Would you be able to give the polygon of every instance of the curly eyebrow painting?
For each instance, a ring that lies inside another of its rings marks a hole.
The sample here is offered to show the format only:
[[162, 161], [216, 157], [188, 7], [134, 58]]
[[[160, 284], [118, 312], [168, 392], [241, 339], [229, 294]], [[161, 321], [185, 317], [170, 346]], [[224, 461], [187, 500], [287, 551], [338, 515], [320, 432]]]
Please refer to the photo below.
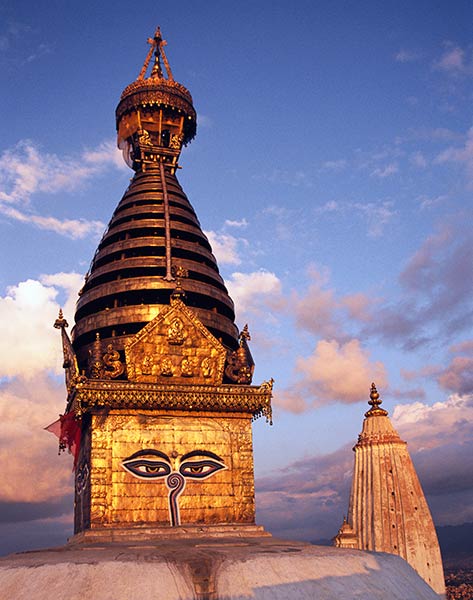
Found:
[[178, 468], [173, 470], [171, 460], [167, 454], [155, 449], [142, 449], [122, 461], [121, 466], [129, 473], [140, 480], [156, 480], [165, 478], [165, 483], [168, 490], [168, 503], [170, 526], [180, 526], [179, 498], [186, 486], [187, 480], [203, 480], [212, 476], [217, 472], [228, 468], [219, 456], [210, 451], [197, 449], [183, 455], [178, 462]]

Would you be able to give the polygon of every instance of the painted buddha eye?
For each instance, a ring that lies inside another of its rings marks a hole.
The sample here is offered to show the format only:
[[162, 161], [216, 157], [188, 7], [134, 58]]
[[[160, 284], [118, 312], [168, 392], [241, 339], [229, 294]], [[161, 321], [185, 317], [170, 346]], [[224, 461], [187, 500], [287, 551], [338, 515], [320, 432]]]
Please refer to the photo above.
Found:
[[184, 477], [195, 479], [204, 479], [212, 475], [218, 471], [226, 468], [226, 466], [221, 462], [211, 459], [202, 459], [204, 460], [190, 461], [186, 461], [181, 464], [179, 471]]
[[140, 451], [134, 454], [122, 462], [122, 467], [137, 478], [144, 479], [154, 479], [164, 477], [171, 473], [171, 466], [168, 458], [165, 454], [155, 450], [150, 450], [146, 451]]

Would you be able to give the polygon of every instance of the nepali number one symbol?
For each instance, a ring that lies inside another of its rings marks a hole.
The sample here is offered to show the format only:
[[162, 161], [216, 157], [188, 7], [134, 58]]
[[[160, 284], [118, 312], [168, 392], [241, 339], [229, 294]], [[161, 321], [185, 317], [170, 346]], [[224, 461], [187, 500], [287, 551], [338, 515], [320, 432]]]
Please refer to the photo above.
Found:
[[144, 480], [155, 480], [165, 478], [165, 483], [168, 490], [169, 517], [171, 526], [180, 526], [179, 504], [178, 500], [186, 485], [187, 480], [204, 480], [219, 471], [227, 468], [220, 457], [210, 451], [202, 450], [195, 450], [182, 456], [178, 470], [173, 470], [170, 458], [164, 453], [154, 449], [145, 449], [135, 453], [122, 462], [122, 467], [136, 478]]

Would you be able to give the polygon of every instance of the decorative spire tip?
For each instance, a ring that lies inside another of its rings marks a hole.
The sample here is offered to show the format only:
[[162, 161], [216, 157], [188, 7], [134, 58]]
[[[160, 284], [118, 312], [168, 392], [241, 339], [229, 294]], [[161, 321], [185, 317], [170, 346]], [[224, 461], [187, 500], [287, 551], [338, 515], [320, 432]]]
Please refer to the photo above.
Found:
[[64, 319], [62, 308], [60, 308], [59, 311], [58, 317], [55, 321], [53, 326], [57, 329], [63, 329], [68, 327], [68, 323], [66, 319]]
[[365, 414], [366, 417], [375, 416], [387, 416], [388, 412], [380, 407], [381, 403], [380, 397], [375, 384], [374, 381], [371, 385], [370, 394], [370, 399], [368, 403], [371, 407]]

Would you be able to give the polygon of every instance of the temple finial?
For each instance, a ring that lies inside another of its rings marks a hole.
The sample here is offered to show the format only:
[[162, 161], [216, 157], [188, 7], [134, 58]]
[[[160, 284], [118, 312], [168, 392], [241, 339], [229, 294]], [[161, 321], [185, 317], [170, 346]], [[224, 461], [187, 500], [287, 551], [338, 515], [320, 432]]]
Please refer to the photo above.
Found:
[[[157, 31], [159, 38], [159, 49], [166, 71], [167, 77], [169, 81], [173, 81], [174, 80], [172, 72], [164, 50], [164, 48], [167, 44], [166, 40], [163, 40], [161, 34], [160, 28], [158, 27]], [[155, 38], [156, 40], [156, 35]]]
[[161, 45], [163, 42], [159, 26], [156, 31], [153, 39], [153, 43], [155, 60], [151, 73], [151, 78], [156, 78], [163, 79], [163, 73], [160, 60], [161, 56]]
[[176, 299], [184, 300], [186, 295], [182, 287], [182, 278], [187, 278], [189, 274], [187, 269], [180, 265], [170, 267], [172, 276], [176, 281], [176, 285], [171, 295], [171, 299], [175, 300]]
[[171, 69], [163, 48], [168, 44], [162, 37], [160, 27], [158, 26], [153, 37], [154, 38], [148, 38], [147, 42], [150, 44], [150, 48], [145, 59], [144, 63], [137, 80], [142, 80], [145, 78], [151, 59], [154, 53], [155, 59], [154, 64], [151, 71], [150, 78], [157, 79], [163, 79], [164, 76], [161, 64], [161, 58], [162, 58], [165, 68], [168, 81], [174, 81]]
[[371, 385], [370, 394], [370, 399], [368, 403], [371, 407], [365, 414], [366, 417], [375, 416], [387, 416], [388, 412], [380, 407], [381, 403], [380, 397], [375, 384], [374, 381]]
[[245, 325], [239, 335], [240, 343], [241, 346], [243, 344], [243, 340], [250, 341], [251, 341], [251, 336], [249, 331], [248, 324], [245, 324]]
[[59, 329], [63, 329], [68, 327], [68, 323], [66, 319], [64, 319], [62, 308], [60, 308], [59, 311], [58, 317], [55, 321], [54, 324], [54, 328]]

